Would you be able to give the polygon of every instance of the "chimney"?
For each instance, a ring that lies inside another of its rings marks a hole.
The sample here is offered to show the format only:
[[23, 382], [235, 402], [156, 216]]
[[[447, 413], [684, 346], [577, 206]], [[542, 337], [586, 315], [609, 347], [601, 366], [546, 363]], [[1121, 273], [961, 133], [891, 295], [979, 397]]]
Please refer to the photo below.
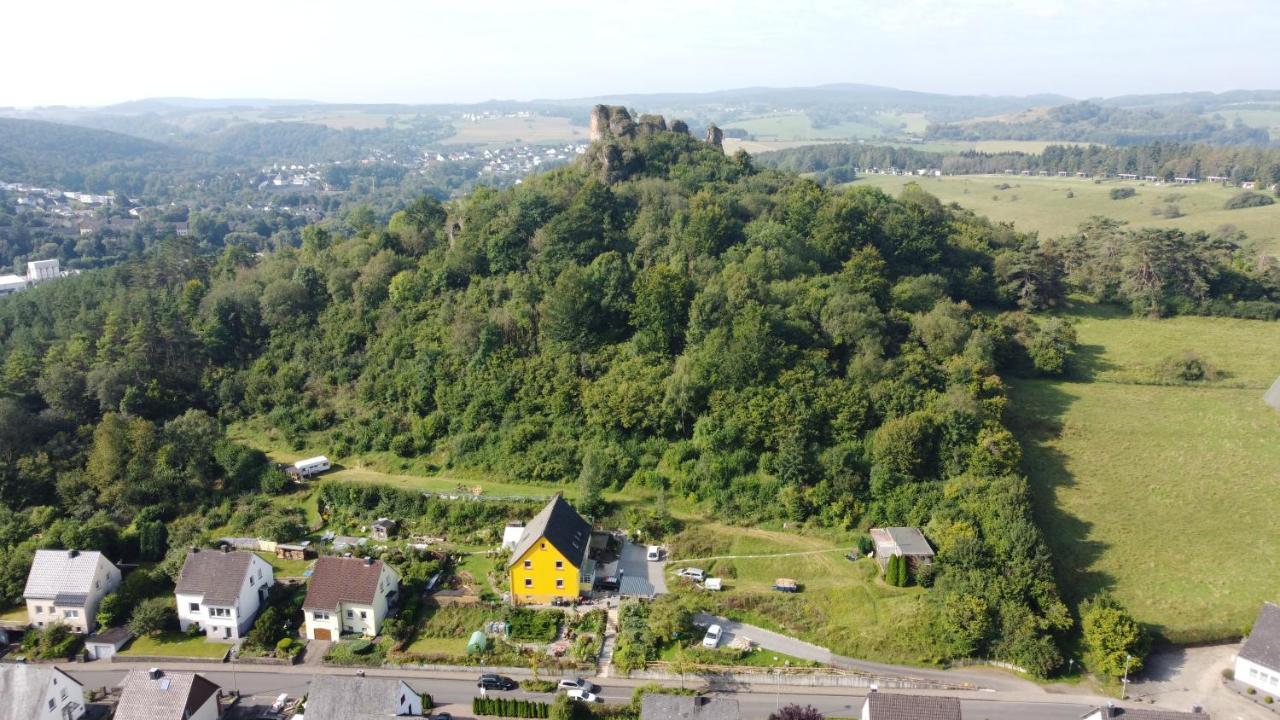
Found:
[[197, 553], [200, 552], [200, 548], [197, 546], [192, 546], [190, 550], [192, 554], [193, 553]]
[[73, 558], [78, 557], [80, 551], [76, 549], [72, 549], [68, 551], [68, 557]]
[[705, 706], [710, 699], [703, 695], [698, 695], [694, 697], [694, 702], [695, 706], [700, 707]]
[[162, 672], [159, 668], [153, 667], [148, 670], [148, 676], [152, 679], [158, 679], [162, 676]]
[[221, 547], [223, 553], [230, 553], [231, 551], [231, 546], [228, 544], [223, 544]]
[[367, 566], [372, 566], [373, 562], [373, 558], [369, 556], [365, 556], [367, 557], [364, 557], [364, 565]]

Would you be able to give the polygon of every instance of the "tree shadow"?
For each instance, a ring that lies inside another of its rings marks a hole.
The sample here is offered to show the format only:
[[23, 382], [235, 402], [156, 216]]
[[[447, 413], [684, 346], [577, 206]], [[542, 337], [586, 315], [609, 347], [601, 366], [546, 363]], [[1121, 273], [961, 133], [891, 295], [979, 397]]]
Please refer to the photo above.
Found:
[[1105, 347], [1097, 344], [1081, 344], [1076, 346], [1075, 352], [1071, 358], [1066, 375], [1067, 380], [1078, 382], [1089, 382], [1095, 380], [1100, 373], [1116, 369], [1116, 365], [1105, 359]]

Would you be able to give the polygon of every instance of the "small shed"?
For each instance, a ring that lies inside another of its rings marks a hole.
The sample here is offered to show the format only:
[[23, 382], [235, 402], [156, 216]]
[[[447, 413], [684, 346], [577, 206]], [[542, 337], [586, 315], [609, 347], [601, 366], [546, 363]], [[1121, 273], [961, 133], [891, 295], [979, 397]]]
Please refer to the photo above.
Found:
[[488, 639], [483, 631], [477, 630], [472, 633], [467, 644], [467, 655], [476, 655], [484, 653], [488, 647]]
[[891, 527], [889, 528], [871, 528], [870, 534], [875, 546], [875, 558], [883, 570], [887, 565], [891, 556], [898, 555], [905, 557], [912, 568], [933, 563], [934, 551], [920, 530], [913, 527]]
[[374, 540], [385, 542], [390, 539], [395, 533], [397, 523], [393, 520], [383, 517], [376, 520], [371, 526], [371, 534]]
[[275, 554], [278, 559], [303, 560], [316, 556], [314, 552], [310, 547], [311, 541], [303, 541], [300, 543], [294, 544], [282, 543], [277, 545]]
[[91, 636], [85, 640], [85, 650], [88, 657], [93, 660], [107, 660], [114, 656], [134, 635], [126, 628], [122, 626], [108, 629]]

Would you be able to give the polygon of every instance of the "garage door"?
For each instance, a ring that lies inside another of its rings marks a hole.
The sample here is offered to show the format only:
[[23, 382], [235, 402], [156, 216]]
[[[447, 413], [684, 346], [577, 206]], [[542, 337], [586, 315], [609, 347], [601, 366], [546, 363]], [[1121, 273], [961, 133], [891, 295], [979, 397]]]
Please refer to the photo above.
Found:
[[326, 628], [322, 629], [318, 628], [314, 630], [314, 636], [316, 640], [332, 640], [331, 630]]

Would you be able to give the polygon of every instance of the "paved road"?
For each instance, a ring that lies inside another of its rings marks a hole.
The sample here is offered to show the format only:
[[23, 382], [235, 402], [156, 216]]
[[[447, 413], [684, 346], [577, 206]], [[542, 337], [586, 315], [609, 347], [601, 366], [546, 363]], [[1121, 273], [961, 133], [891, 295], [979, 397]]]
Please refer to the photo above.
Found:
[[[863, 692], [812, 688], [769, 688], [759, 687], [715, 694], [737, 700], [743, 718], [754, 720], [765, 718], [779, 706], [795, 703], [812, 705], [830, 717], [857, 717], [862, 705]], [[976, 693], [961, 694], [965, 720], [1076, 720], [1090, 708], [1081, 698], [1057, 699], [1045, 702], [1026, 700], [1005, 701], [983, 697]], [[297, 698], [308, 692], [313, 676], [309, 668], [284, 669], [259, 667], [235, 672], [224, 669], [200, 670], [209, 679], [227, 689], [238, 688], [244, 695], [256, 697], [265, 704], [282, 692]], [[417, 691], [430, 693], [438, 705], [454, 713], [455, 717], [470, 717], [470, 699], [476, 694], [475, 680], [470, 675], [459, 678], [423, 677], [423, 673], [388, 670], [370, 670], [368, 676], [403, 678]], [[118, 684], [127, 672], [127, 667], [103, 663], [101, 669], [95, 663], [83, 666], [68, 666], [67, 671], [90, 687], [110, 687]], [[602, 687], [601, 695], [609, 703], [624, 703], [630, 701], [636, 682], [616, 679], [598, 679]], [[489, 694], [545, 700], [548, 695], [518, 692]], [[352, 675], [355, 670], [325, 668], [320, 671]]]
[[761, 628], [705, 613], [695, 615], [695, 622], [701, 625], [720, 624], [725, 632], [725, 645], [737, 637], [744, 636], [767, 649], [843, 669], [883, 676], [902, 678], [915, 678], [954, 685], [1003, 691], [1023, 692], [1040, 690], [1034, 683], [994, 669], [970, 668], [959, 670], [933, 670], [869, 662], [837, 655], [825, 648]]

